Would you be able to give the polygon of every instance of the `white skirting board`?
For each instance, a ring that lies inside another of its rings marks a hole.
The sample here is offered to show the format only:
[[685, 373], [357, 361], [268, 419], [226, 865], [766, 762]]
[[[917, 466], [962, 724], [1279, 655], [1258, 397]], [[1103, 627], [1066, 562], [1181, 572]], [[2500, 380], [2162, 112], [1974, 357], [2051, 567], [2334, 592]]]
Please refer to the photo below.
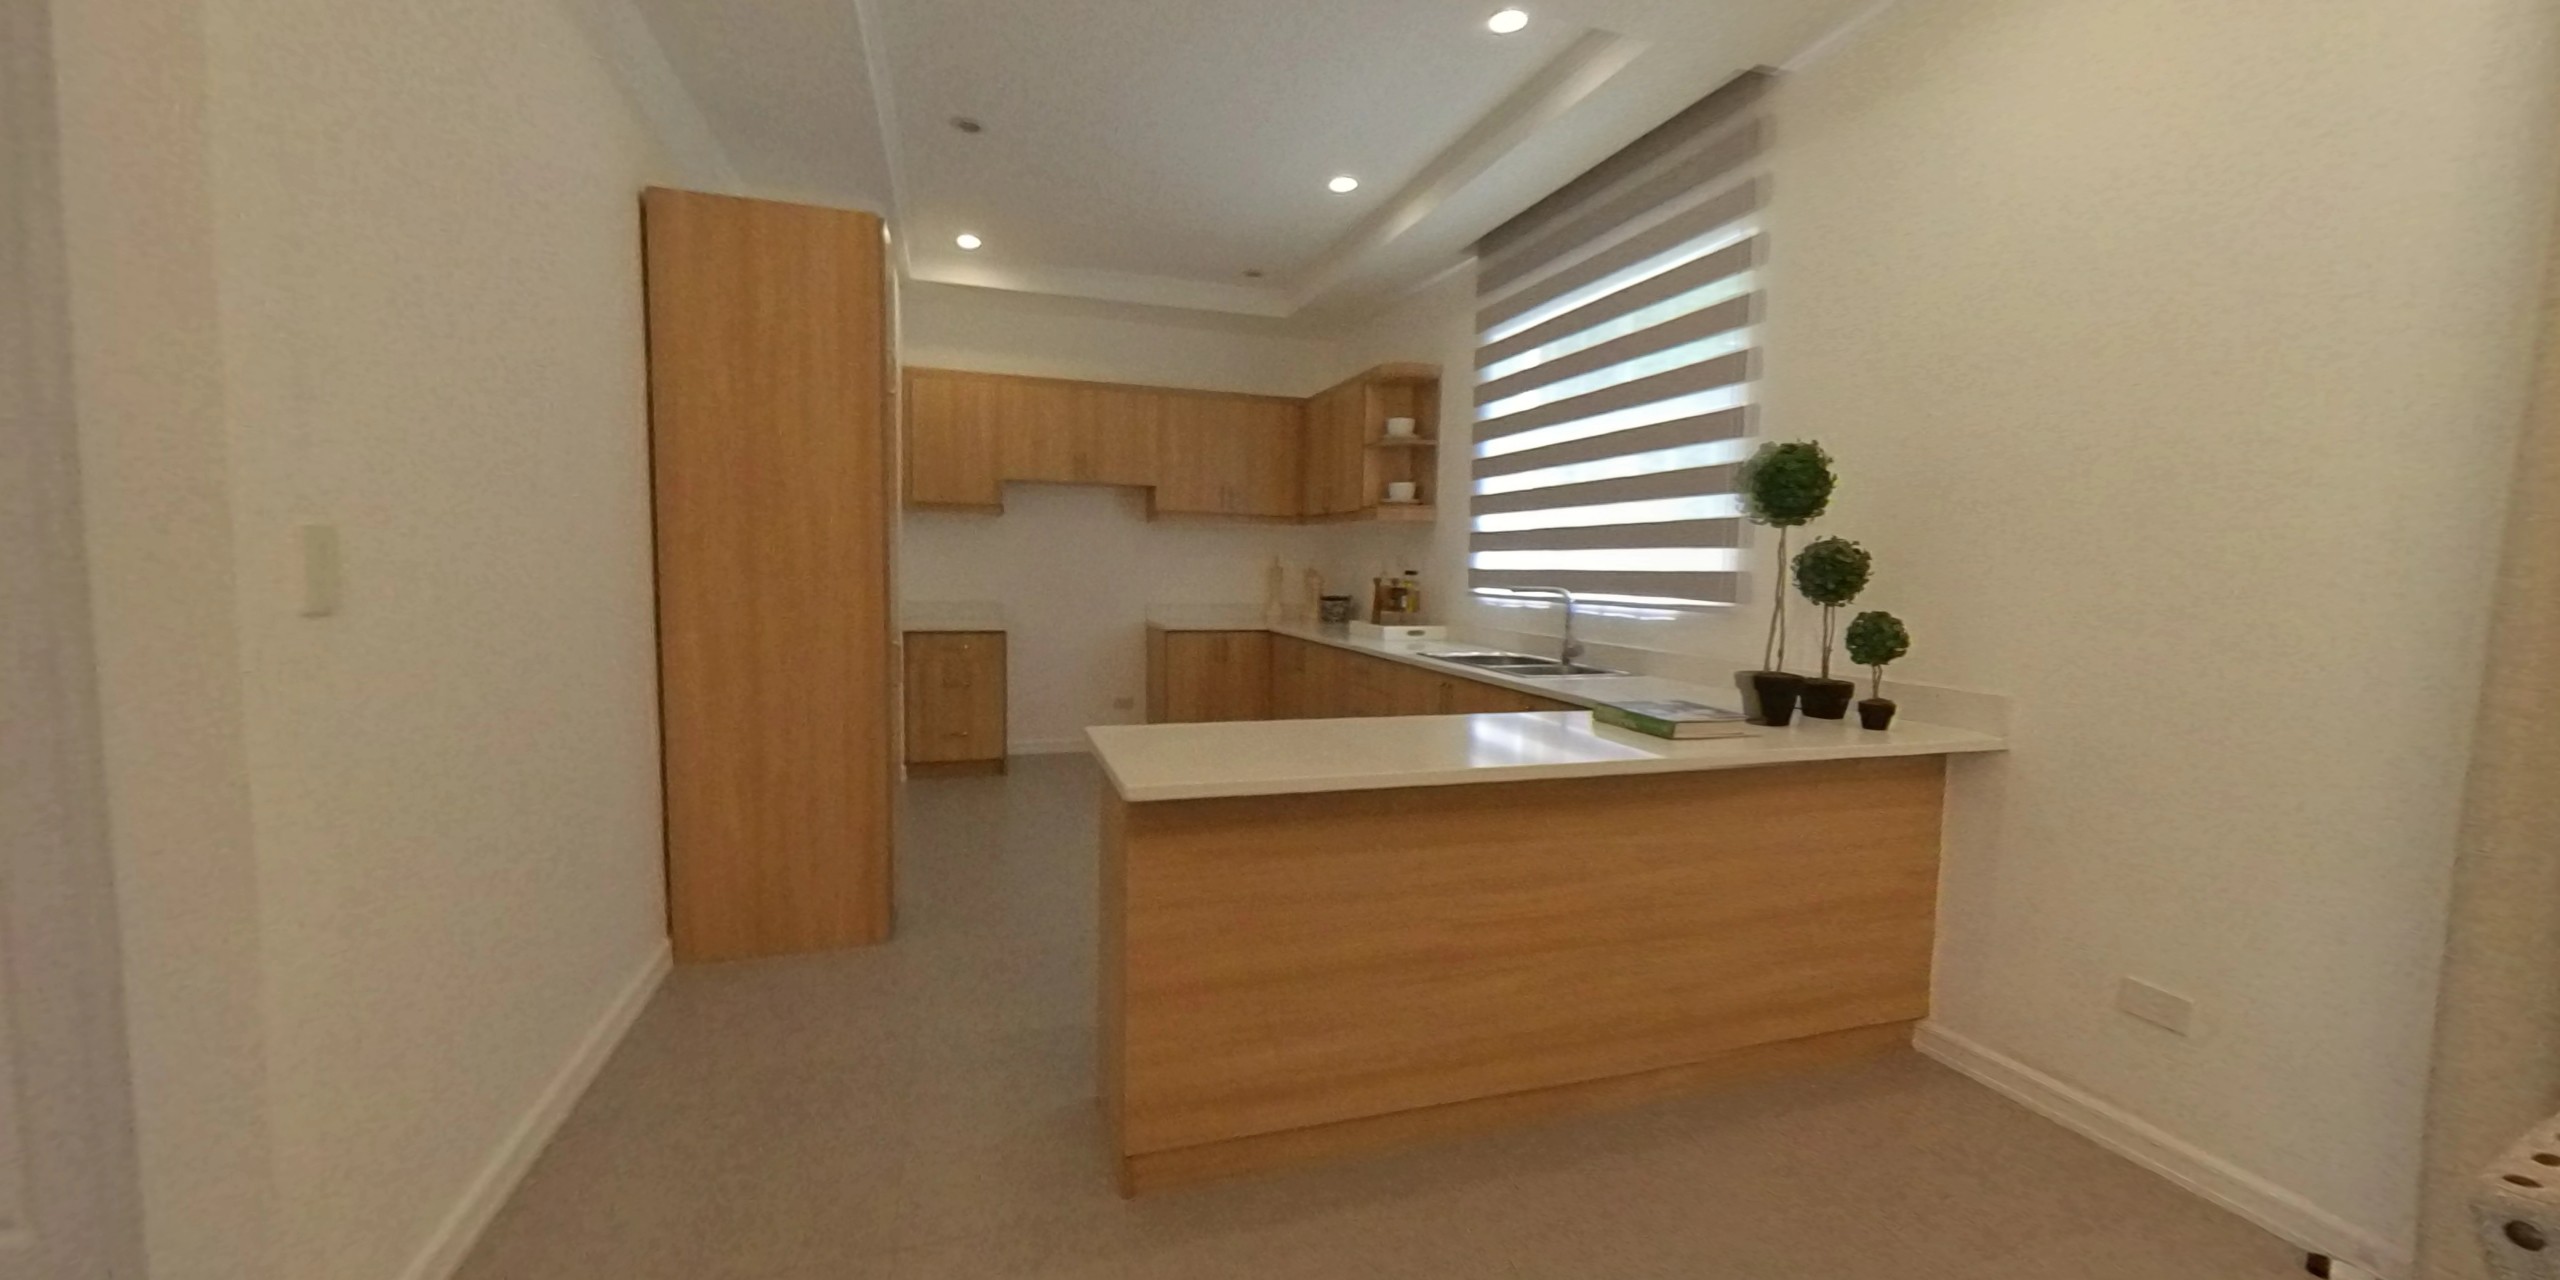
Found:
[[499, 1146], [401, 1274], [401, 1280], [449, 1280], [605, 1064], [671, 969], [671, 943], [662, 940], [637, 968]]
[[2111, 1104], [1934, 1023], [1925, 1021], [1914, 1034], [1916, 1050], [2310, 1252], [2325, 1254], [2387, 1280], [2401, 1280], [2411, 1274], [2412, 1262], [2378, 1236], [2324, 1211], [2297, 1194], [2161, 1130]]
[[1080, 734], [1068, 738], [1019, 740], [1008, 743], [1008, 754], [1015, 755], [1081, 754], [1089, 752], [1091, 748], [1088, 740]]

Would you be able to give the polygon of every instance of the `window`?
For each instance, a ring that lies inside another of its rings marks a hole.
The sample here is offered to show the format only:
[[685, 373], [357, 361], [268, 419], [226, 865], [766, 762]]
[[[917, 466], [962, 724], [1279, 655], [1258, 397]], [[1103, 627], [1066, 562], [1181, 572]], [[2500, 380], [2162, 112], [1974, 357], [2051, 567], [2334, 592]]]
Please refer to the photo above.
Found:
[[1730, 604], [1738, 600], [1740, 512], [1732, 481], [1752, 430], [1762, 181], [1756, 169], [1766, 130], [1756, 109], [1771, 76], [1755, 71], [1736, 79], [1479, 241], [1477, 381], [1471, 504], [1470, 587], [1497, 598], [1527, 587], [1561, 587], [1603, 602], [1663, 608]]

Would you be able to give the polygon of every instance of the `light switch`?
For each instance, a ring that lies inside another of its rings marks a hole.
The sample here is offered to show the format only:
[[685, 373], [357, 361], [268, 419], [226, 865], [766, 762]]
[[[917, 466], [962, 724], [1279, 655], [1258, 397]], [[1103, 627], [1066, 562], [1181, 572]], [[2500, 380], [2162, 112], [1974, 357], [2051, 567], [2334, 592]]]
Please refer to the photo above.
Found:
[[2118, 1009], [2126, 1014], [2182, 1036], [2191, 1035], [2194, 1011], [2193, 1001], [2138, 978], [2126, 977], [2120, 982], [2117, 1000]]
[[298, 527], [298, 546], [301, 574], [301, 616], [315, 618], [335, 615], [341, 607], [342, 579], [338, 532], [333, 524], [304, 524]]

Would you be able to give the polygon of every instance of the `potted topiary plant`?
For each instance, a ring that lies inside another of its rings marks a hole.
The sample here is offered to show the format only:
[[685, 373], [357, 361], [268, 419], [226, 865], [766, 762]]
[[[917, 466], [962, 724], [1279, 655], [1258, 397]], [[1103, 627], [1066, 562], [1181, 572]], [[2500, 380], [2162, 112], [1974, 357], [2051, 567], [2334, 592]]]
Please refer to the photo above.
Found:
[[1778, 530], [1773, 606], [1762, 669], [1737, 674], [1748, 720], [1761, 725], [1785, 725], [1792, 720], [1803, 679], [1785, 670], [1787, 563], [1787, 532], [1824, 514], [1835, 484], [1830, 458], [1816, 442], [1767, 442], [1739, 467], [1735, 481], [1747, 519]]
[[1846, 630], [1845, 645], [1851, 659], [1872, 670], [1871, 696], [1857, 704], [1862, 727], [1872, 730], [1888, 729], [1896, 710], [1896, 703], [1881, 696], [1881, 683], [1885, 666], [1908, 653], [1910, 638], [1905, 626], [1895, 615], [1880, 611], [1868, 611], [1855, 616]]
[[1871, 555], [1854, 542], [1840, 537], [1825, 537], [1808, 544], [1797, 556], [1792, 567], [1798, 592], [1822, 609], [1820, 676], [1803, 681], [1799, 708], [1806, 717], [1834, 720], [1844, 719], [1856, 690], [1854, 682], [1832, 678], [1831, 667], [1837, 640], [1837, 612], [1853, 601], [1869, 582], [1872, 566]]

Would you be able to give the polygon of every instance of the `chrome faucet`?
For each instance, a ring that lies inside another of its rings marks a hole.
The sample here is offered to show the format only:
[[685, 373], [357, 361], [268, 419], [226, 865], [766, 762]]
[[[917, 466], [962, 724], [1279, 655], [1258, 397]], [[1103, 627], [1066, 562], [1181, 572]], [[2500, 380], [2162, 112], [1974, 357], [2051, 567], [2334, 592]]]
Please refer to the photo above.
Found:
[[1528, 594], [1551, 595], [1561, 599], [1564, 607], [1563, 625], [1559, 661], [1560, 665], [1570, 666], [1576, 664], [1584, 653], [1584, 647], [1574, 636], [1576, 600], [1574, 594], [1564, 588], [1539, 586], [1512, 587], [1513, 594]]

